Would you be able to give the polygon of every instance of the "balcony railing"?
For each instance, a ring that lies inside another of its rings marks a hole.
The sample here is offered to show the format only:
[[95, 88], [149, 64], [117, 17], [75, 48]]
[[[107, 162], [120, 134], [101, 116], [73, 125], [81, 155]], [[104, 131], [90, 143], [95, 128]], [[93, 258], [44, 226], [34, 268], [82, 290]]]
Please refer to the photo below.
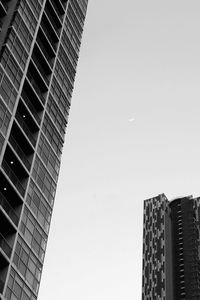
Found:
[[12, 135], [11, 135], [9, 139], [9, 141], [16, 152], [27, 168], [29, 171], [31, 167], [31, 163], [28, 161], [27, 157], [24, 152], [19, 145]]
[[34, 147], [36, 144], [36, 140], [29, 128], [26, 123], [18, 112], [16, 112], [16, 118], [18, 122], [26, 134], [27, 136], [30, 140]]
[[15, 212], [14, 210], [6, 199], [0, 191], [0, 204], [1, 206], [7, 214], [12, 220], [15, 225], [17, 226], [18, 224], [19, 218]]
[[40, 116], [39, 116], [37, 111], [32, 103], [29, 99], [29, 98], [25, 92], [22, 92], [22, 97], [25, 103], [26, 103], [30, 110], [32, 114], [35, 118], [39, 125], [40, 125], [41, 120]]
[[42, 102], [44, 104], [45, 104], [45, 100], [46, 101], [38, 85], [33, 77], [29, 71], [27, 74], [27, 79], [28, 77], [29, 81], [33, 87], [36, 93]]
[[24, 196], [25, 192], [25, 188], [22, 185], [20, 181], [16, 175], [12, 170], [6, 161], [4, 160], [2, 163], [2, 167], [5, 172], [15, 186], [22, 196]]
[[6, 240], [2, 234], [0, 232], [0, 247], [9, 258], [10, 258], [12, 250], [12, 248], [11, 248]]

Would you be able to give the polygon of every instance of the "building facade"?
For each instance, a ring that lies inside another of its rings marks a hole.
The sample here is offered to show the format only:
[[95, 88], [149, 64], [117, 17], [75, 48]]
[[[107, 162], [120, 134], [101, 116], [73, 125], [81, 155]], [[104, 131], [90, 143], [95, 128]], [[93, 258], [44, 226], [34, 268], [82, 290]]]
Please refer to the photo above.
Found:
[[80, 46], [87, 6], [87, 0], [0, 0], [0, 7], [0, 300], [36, 300], [38, 293], [46, 246], [58, 177], [62, 150], [67, 123]]
[[143, 245], [143, 268], [142, 291], [142, 300], [196, 300], [200, 299], [200, 221], [200, 198], [185, 197], [170, 201], [169, 202], [164, 194], [144, 201]]

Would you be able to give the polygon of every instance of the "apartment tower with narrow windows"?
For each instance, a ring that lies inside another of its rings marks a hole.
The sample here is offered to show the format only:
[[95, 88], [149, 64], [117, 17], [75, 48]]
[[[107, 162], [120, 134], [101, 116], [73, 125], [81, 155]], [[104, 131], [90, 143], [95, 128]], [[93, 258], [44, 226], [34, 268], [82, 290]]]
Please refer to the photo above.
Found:
[[68, 116], [83, 28], [87, 7], [87, 0], [0, 0], [0, 7], [0, 300], [36, 300], [38, 293], [46, 245], [59, 171], [61, 156]]
[[184, 197], [169, 201], [164, 194], [158, 196], [144, 201], [143, 247], [143, 269], [142, 292], [142, 300], [200, 300], [200, 198]]

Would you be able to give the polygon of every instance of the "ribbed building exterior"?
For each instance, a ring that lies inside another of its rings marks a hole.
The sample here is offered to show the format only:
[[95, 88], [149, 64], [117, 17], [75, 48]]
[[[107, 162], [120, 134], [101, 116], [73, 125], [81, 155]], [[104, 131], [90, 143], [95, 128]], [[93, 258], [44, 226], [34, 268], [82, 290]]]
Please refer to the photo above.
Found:
[[60, 162], [68, 116], [83, 28], [87, 7], [87, 0], [1, 0], [0, 5], [0, 300], [36, 300], [38, 293], [55, 194], [59, 171]]
[[200, 198], [192, 198], [192, 196], [177, 199], [170, 201], [162, 194], [155, 197], [144, 201], [143, 247], [143, 269], [142, 292], [142, 300], [200, 300]]

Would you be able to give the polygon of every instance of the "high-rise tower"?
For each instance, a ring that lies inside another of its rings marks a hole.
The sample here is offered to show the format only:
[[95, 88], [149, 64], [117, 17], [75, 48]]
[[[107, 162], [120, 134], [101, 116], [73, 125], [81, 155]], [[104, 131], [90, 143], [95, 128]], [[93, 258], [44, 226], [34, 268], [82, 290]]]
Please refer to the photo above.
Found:
[[143, 239], [143, 276], [142, 299], [145, 300], [200, 300], [200, 198], [184, 197], [169, 202], [164, 194], [144, 201], [144, 216]]
[[0, 0], [0, 7], [0, 300], [36, 300], [39, 286], [51, 216], [58, 177], [61, 156], [74, 81], [83, 28], [87, 7], [88, 0]]

